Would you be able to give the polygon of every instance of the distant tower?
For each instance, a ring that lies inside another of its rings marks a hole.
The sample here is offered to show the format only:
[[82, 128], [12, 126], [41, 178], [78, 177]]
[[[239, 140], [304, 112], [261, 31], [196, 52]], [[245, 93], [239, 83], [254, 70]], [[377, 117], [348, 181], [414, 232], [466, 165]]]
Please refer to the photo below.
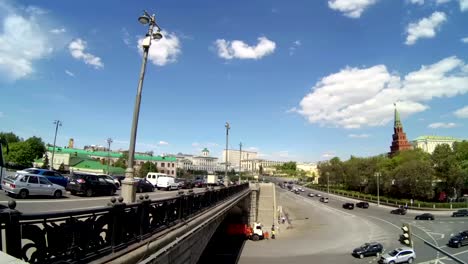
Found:
[[69, 139], [68, 148], [74, 148], [74, 139], [72, 138]]
[[412, 145], [407, 141], [406, 135], [403, 131], [403, 127], [401, 122], [399, 113], [396, 107], [396, 103], [395, 105], [394, 116], [394, 133], [392, 136], [393, 139], [392, 144], [390, 147], [390, 155], [394, 155], [395, 154], [399, 151], [412, 149]]
[[209, 150], [206, 148], [205, 147], [202, 151], [202, 156], [204, 157], [208, 157], [209, 155]]

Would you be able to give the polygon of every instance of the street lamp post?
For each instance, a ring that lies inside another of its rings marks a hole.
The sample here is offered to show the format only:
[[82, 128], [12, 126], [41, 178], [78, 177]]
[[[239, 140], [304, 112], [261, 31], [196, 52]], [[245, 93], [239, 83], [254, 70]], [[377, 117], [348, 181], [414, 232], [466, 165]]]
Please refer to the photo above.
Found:
[[53, 170], [54, 169], [53, 165], [54, 161], [54, 157], [56, 145], [56, 139], [59, 125], [60, 126], [62, 126], [62, 122], [59, 120], [55, 120], [54, 123], [56, 126], [54, 140], [52, 155], [52, 158], [49, 165], [49, 169]]
[[[138, 122], [141, 101], [141, 97], [149, 49], [151, 45], [152, 40], [158, 40], [163, 37], [160, 32], [160, 28], [156, 21], [154, 14], [150, 16], [145, 10], [143, 15], [139, 17], [138, 21], [143, 25], [150, 24], [145, 38], [142, 43], [143, 53], [143, 59], [141, 67], [136, 97], [131, 131], [129, 151], [128, 154], [128, 162], [124, 180], [122, 182], [122, 196], [127, 203], [134, 202], [136, 195], [136, 188], [134, 178], [134, 158], [136, 141]], [[157, 29], [157, 33], [153, 33], [153, 30], [156, 25]]]
[[107, 140], [108, 146], [108, 155], [107, 170], [107, 174], [110, 175], [110, 147], [112, 142], [113, 142], [112, 138], [108, 138]]
[[227, 174], [228, 168], [228, 140], [230, 125], [227, 121], [225, 125], [226, 131], [226, 147], [225, 164], [225, 177], [224, 182], [225, 186], [228, 186], [228, 178]]
[[239, 144], [240, 148], [239, 163], [239, 178], [238, 182], [240, 185], [241, 181], [241, 172], [242, 172], [241, 168], [242, 152], [242, 142]]
[[381, 175], [381, 173], [379, 172], [375, 172], [375, 176], [377, 177], [377, 204], [379, 207], [380, 203], [380, 197], [379, 190], [380, 188], [379, 179]]

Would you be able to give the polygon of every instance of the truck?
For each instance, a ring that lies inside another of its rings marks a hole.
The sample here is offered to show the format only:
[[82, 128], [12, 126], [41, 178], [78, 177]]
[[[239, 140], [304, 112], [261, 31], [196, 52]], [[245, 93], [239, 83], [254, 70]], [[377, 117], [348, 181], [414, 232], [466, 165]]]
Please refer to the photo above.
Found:
[[206, 184], [209, 185], [213, 186], [214, 185], [218, 185], [218, 177], [215, 175], [210, 174], [208, 175], [207, 176]]
[[245, 237], [245, 239], [256, 241], [264, 239], [264, 234], [261, 223], [254, 223], [254, 225], [253, 226], [249, 226], [245, 224], [235, 223], [230, 223], [227, 227], [226, 233], [230, 236], [241, 236]]

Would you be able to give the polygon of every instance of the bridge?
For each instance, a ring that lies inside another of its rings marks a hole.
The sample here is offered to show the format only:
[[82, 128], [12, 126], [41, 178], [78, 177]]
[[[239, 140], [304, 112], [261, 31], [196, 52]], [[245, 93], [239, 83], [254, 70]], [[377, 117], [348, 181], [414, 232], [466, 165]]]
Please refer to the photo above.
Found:
[[267, 226], [273, 224], [275, 217], [275, 193], [273, 184], [243, 184], [219, 189], [209, 188], [201, 192], [179, 191], [177, 196], [151, 200], [148, 195], [141, 195], [136, 203], [128, 204], [122, 203], [123, 199], [113, 197], [107, 206], [59, 212], [33, 213], [22, 213], [16, 209], [15, 201], [8, 202], [8, 207], [0, 211], [0, 249], [5, 253], [29, 263], [97, 263], [197, 263], [213, 235], [223, 222], [229, 221], [238, 226], [260, 221]]

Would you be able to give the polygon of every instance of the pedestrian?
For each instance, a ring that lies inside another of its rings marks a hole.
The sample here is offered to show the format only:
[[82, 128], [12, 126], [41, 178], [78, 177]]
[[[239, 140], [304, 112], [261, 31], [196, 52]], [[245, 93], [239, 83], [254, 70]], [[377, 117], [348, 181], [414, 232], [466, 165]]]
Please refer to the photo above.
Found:
[[269, 232], [267, 231], [265, 231], [264, 236], [265, 239], [268, 240], [269, 240]]
[[282, 220], [282, 224], [285, 224], [286, 219], [285, 218], [283, 215]]

